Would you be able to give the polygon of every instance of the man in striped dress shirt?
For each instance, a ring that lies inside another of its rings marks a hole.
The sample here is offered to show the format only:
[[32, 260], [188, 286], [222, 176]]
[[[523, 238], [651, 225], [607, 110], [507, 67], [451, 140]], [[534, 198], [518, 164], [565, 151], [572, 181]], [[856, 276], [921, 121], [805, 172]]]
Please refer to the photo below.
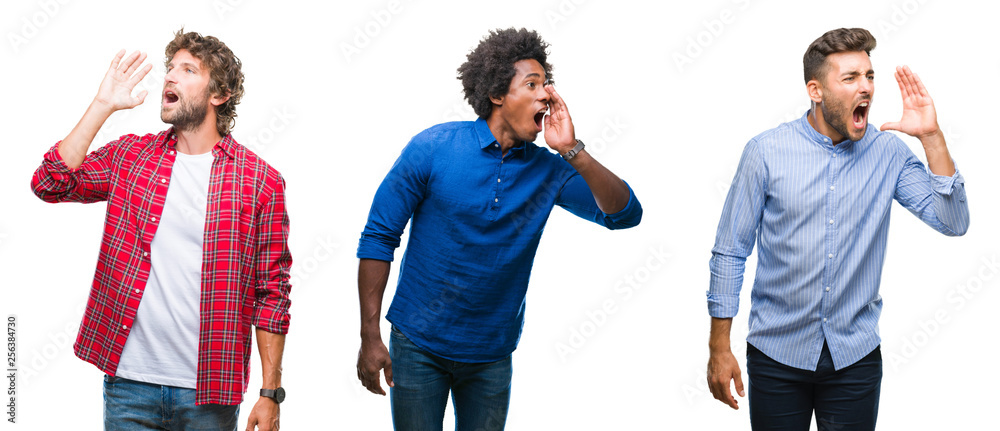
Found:
[[[804, 55], [804, 77], [812, 108], [801, 118], [758, 135], [747, 143], [723, 210], [710, 263], [711, 279], [707, 296], [711, 325], [708, 382], [714, 397], [734, 408], [739, 408], [729, 386], [733, 380], [739, 396], [745, 396], [741, 374], [730, 345], [731, 320], [737, 313], [745, 263], [756, 242], [758, 246], [758, 266], [751, 294], [747, 356], [752, 429], [808, 430], [814, 409], [819, 429], [875, 429], [882, 369], [878, 323], [882, 302], [878, 290], [885, 252], [891, 204], [894, 199], [935, 230], [950, 236], [964, 235], [970, 223], [963, 180], [949, 154], [931, 98], [918, 77], [905, 65], [894, 72], [903, 98], [902, 120], [883, 124], [880, 131], [867, 123], [874, 90], [874, 72], [868, 55], [877, 42], [865, 29], [837, 29], [826, 33], [811, 44]], [[898, 137], [886, 130], [895, 130], [920, 139], [926, 155], [927, 168]]]

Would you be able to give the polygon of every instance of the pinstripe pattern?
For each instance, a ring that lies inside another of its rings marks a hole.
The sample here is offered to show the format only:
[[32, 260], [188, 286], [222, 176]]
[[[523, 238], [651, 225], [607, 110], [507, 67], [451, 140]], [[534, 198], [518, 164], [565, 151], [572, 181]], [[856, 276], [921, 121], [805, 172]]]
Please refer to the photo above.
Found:
[[825, 338], [828, 343], [837, 370], [860, 360], [880, 343], [878, 320], [882, 306], [879, 285], [886, 247], [890, 210], [893, 199], [934, 229], [948, 236], [963, 235], [968, 228], [969, 216], [962, 176], [957, 172], [951, 177], [933, 176], [898, 137], [869, 126], [860, 142], [845, 141], [835, 146], [809, 124], [806, 116], [758, 135], [747, 144], [724, 206], [710, 263], [711, 279], [707, 295], [710, 316], [721, 318], [736, 316], [746, 259], [758, 243], [758, 265], [751, 295], [748, 342], [775, 360], [793, 367], [815, 371]]
[[[284, 202], [284, 181], [276, 170], [227, 135], [213, 149], [214, 158], [208, 192], [202, 269], [196, 403], [240, 404], [248, 382], [252, 325], [273, 333], [287, 333], [289, 318], [289, 269], [292, 261], [287, 245], [289, 223]], [[50, 149], [32, 179], [32, 189], [41, 199], [50, 202], [108, 202], [104, 234], [91, 293], [74, 348], [77, 356], [113, 376], [150, 273], [149, 249], [162, 212], [175, 155], [175, 138], [169, 130], [155, 134], [124, 136], [88, 154], [82, 166], [71, 171], [58, 154], [58, 143]]]

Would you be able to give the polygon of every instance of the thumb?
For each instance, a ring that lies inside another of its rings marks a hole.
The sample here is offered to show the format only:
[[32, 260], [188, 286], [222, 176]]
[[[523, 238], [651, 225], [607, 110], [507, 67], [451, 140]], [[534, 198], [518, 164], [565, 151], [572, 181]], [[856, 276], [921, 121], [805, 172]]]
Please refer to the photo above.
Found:
[[738, 368], [734, 374], [733, 379], [735, 383], [735, 388], [740, 397], [745, 397], [744, 385], [741, 377], [741, 373]]
[[879, 129], [881, 131], [894, 130], [899, 131], [900, 123], [898, 122], [887, 122], [882, 125]]
[[385, 377], [386, 382], [389, 387], [394, 387], [394, 384], [392, 378], [392, 367], [391, 363], [390, 363], [386, 365], [384, 369]]
[[147, 90], [142, 90], [137, 94], [136, 99], [139, 101], [134, 105], [137, 106], [143, 103], [146, 96], [147, 96], [148, 92]]

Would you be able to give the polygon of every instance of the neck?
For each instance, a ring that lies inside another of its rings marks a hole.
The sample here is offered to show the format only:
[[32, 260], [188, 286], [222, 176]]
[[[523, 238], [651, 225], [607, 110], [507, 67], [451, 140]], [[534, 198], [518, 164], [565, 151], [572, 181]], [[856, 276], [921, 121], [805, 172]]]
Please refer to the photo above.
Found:
[[817, 103], [813, 102], [807, 118], [811, 126], [819, 133], [829, 138], [834, 146], [846, 139], [825, 121], [821, 108]]
[[508, 150], [521, 143], [521, 141], [516, 138], [514, 133], [507, 122], [497, 114], [497, 110], [495, 108], [486, 122], [491, 132], [496, 139], [502, 151], [502, 154], [506, 154]]
[[175, 129], [174, 133], [177, 137], [176, 147], [178, 151], [185, 154], [194, 155], [203, 154], [211, 151], [212, 149], [223, 137], [219, 134], [214, 123], [206, 121], [194, 130], [181, 130]]

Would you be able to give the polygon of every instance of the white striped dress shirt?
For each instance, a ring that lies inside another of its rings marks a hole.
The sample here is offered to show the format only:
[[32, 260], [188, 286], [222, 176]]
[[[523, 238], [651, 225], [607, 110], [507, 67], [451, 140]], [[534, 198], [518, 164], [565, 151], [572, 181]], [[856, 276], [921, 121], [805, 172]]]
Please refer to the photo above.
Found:
[[799, 369], [816, 370], [824, 340], [828, 343], [836, 370], [857, 362], [879, 345], [878, 321], [882, 306], [879, 285], [884, 260], [891, 205], [893, 199], [937, 231], [950, 236], [964, 235], [970, 223], [963, 178], [957, 171], [950, 177], [931, 174], [898, 136], [881, 132], [870, 124], [861, 141], [844, 141], [836, 145], [810, 125], [805, 116], [756, 136], [746, 146], [725, 203], [710, 261], [711, 279], [707, 295], [710, 316], [727, 319], [737, 314], [746, 259], [758, 243], [758, 265], [751, 295], [748, 342], [776, 361]]

